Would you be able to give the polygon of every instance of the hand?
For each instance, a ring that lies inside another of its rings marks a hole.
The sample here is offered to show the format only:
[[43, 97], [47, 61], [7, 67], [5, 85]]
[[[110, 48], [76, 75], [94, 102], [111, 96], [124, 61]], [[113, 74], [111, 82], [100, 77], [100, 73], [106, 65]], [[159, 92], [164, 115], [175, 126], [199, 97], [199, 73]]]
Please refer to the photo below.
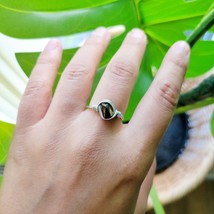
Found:
[[[65, 69], [62, 75], [53, 98], [52, 97], [52, 88], [61, 60], [62, 50], [60, 44], [57, 40], [51, 40], [40, 56], [31, 76], [20, 105], [15, 133], [4, 174], [4, 179], [0, 195], [0, 213], [9, 214], [28, 214], [37, 213], [41, 214], [100, 213], [119, 214], [134, 213], [140, 187], [143, 181], [145, 191], [142, 203], [144, 207], [153, 176], [149, 176], [149, 181], [144, 181], [153, 161], [157, 146], [169, 123], [176, 105], [188, 62], [189, 54], [189, 46], [184, 42], [178, 42], [170, 48], [150, 88], [139, 104], [129, 124], [123, 125], [118, 117], [110, 121], [103, 121], [98, 113], [90, 109], [86, 109], [86, 104], [89, 97], [94, 75], [103, 54], [110, 40], [110, 36], [106, 28], [98, 28], [77, 52]], [[145, 34], [141, 30], [133, 29], [126, 37], [123, 43], [108, 65], [91, 100], [91, 105], [97, 104], [104, 99], [110, 99], [119, 111], [125, 113], [131, 91], [133, 87], [147, 42]]]

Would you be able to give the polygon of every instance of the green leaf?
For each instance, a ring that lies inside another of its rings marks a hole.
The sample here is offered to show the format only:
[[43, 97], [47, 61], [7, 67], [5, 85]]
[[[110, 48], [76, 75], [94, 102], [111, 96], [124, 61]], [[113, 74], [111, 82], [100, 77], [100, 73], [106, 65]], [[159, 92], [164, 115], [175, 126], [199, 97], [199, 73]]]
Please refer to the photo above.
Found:
[[[152, 65], [158, 68], [160, 65], [160, 63], [167, 50], [175, 41], [180, 40], [185, 40], [186, 38], [185, 33], [189, 31], [193, 31], [202, 18], [207, 12], [214, 0], [199, 0], [195, 1], [173, 0], [157, 1], [159, 0], [143, 0], [139, 2], [139, 5], [142, 23], [142, 27], [151, 39], [149, 40], [156, 41], [157, 46], [162, 46], [162, 54], [156, 56], [154, 62], [152, 58], [155, 54], [155, 49], [159, 49], [157, 47], [152, 50], [151, 61]], [[190, 65], [189, 65], [186, 77], [194, 77], [202, 74], [207, 71], [213, 67], [214, 49], [214, 41], [199, 41], [192, 50], [191, 53]], [[214, 32], [214, 28], [210, 28], [209, 32]]]
[[154, 210], [156, 214], [165, 214], [164, 208], [163, 207], [160, 201], [155, 188], [153, 184], [150, 191], [150, 196], [152, 200], [152, 205], [153, 203]]
[[[105, 1], [74, 1], [65, 3], [56, 1], [31, 1], [26, 4], [26, 0], [21, 0], [16, 2], [3, 0], [1, 3], [1, 15], [6, 21], [0, 24], [3, 33], [14, 37], [25, 38], [35, 38], [68, 35], [93, 29], [100, 25], [111, 26], [123, 23], [126, 27], [127, 31], [136, 26], [140, 26], [145, 30], [149, 37], [148, 54], [147, 59], [150, 63], [146, 68], [142, 67], [129, 104], [129, 107], [126, 114], [126, 118], [129, 119], [133, 112], [134, 108], [141, 98], [152, 80], [151, 73], [151, 67], [159, 67], [163, 57], [171, 44], [177, 40], [186, 38], [185, 33], [186, 30], [193, 30], [203, 16], [208, 10], [213, 1], [209, 0], [205, 2], [202, 0], [193, 1], [173, 0], [159, 1], [155, 0], [133, 1], [129, 0]], [[210, 41], [199, 41], [192, 51], [190, 63], [187, 76], [196, 76], [210, 69], [213, 65], [212, 61], [214, 54], [214, 43]], [[17, 60], [27, 75], [29, 75], [36, 61], [38, 53], [16, 53]], [[112, 40], [112, 41], [100, 65], [100, 68], [106, 65], [120, 45], [125, 35], [125, 34]], [[77, 49], [73, 49], [64, 51], [62, 64], [58, 76], [59, 78], [63, 69]], [[95, 77], [96, 81], [94, 85], [97, 85], [99, 78]], [[98, 76], [101, 76], [99, 72]]]
[[213, 138], [214, 136], [214, 113], [212, 113], [211, 122], [210, 126], [211, 124], [211, 131]]
[[16, 127], [12, 124], [7, 123], [0, 121], [0, 165], [1, 165], [5, 164], [7, 156], [9, 149], [9, 148], [13, 135], [14, 127]]
[[[10, 1], [9, 5], [5, 4], [9, 1], [3, 1], [0, 5], [0, 20], [4, 20], [4, 22], [0, 22], [0, 28], [3, 34], [19, 38], [31, 38], [52, 37], [66, 35], [91, 30], [99, 26], [110, 26], [124, 24], [128, 30], [132, 27], [137, 26], [138, 24], [136, 9], [133, 1], [128, 0], [108, 1], [104, 1], [100, 3], [102, 1], [67, 1], [66, 6], [62, 6], [65, 1], [61, 1], [59, 4], [55, 3], [53, 8], [48, 9], [48, 5], [52, 5], [52, 0], [47, 0], [43, 6], [44, 1], [34, 1], [30, 4], [31, 8], [22, 6], [27, 2], [23, 0], [19, 0], [16, 6]], [[120, 11], [119, 14], [115, 11]]]
[[1, 0], [1, 5], [5, 8], [9, 10], [14, 10], [19, 11], [25, 13], [23, 12], [31, 11], [29, 12], [36, 11], [55, 11], [68, 10], [71, 8], [75, 9], [96, 7], [110, 3], [112, 3], [117, 1], [119, 0], [101, 0], [103, 1], [97, 0], [93, 0], [69, 1], [65, 1], [53, 0], [49, 1], [45, 0], [40, 0], [39, 4], [38, 5], [38, 0], [30, 0], [32, 1], [26, 0], [21, 0], [17, 1], [11, 0]]
[[[100, 25], [113, 26], [121, 23], [126, 26], [126, 32], [132, 28], [138, 26], [139, 23], [138, 16], [135, 6], [134, 1], [126, 0], [122, 0], [118, 1], [112, 1], [109, 3], [97, 6], [95, 0], [95, 5], [91, 5], [91, 8], [85, 9], [84, 0], [81, 4], [84, 9], [80, 8], [74, 10], [72, 3], [69, 9], [61, 11], [61, 4], [57, 9], [57, 5], [55, 5], [55, 11], [48, 12], [38, 11], [38, 7], [36, 7], [36, 11], [31, 11], [27, 8], [22, 7], [25, 4], [17, 3], [16, 11], [7, 9], [10, 5], [4, 6], [4, 12], [8, 18], [11, 14], [17, 16], [12, 20], [17, 20], [16, 25], [17, 29], [11, 28], [14, 23], [8, 20], [7, 24], [4, 23], [3, 29], [5, 34], [23, 38], [31, 38], [49, 36], [58, 36], [90, 30]], [[141, 68], [133, 93], [131, 97], [131, 101], [124, 119], [129, 119], [133, 113], [134, 109], [152, 81], [151, 70], [149, 65], [147, 70]], [[27, 75], [28, 76], [30, 75], [31, 71], [35, 64], [39, 53], [16, 53], [16, 57], [20, 65]], [[112, 40], [100, 64], [100, 68], [106, 67], [105, 66], [119, 47], [125, 36], [124, 34], [112, 39]], [[61, 67], [60, 67], [56, 82], [57, 83], [63, 70], [76, 51], [76, 49], [71, 49], [69, 50], [64, 50]], [[102, 68], [96, 75], [93, 89], [95, 88], [102, 74]], [[120, 11], [120, 15], [112, 12], [114, 11]], [[68, 22], [70, 26], [75, 26], [71, 28], [66, 27]], [[24, 21], [20, 16], [23, 16]], [[47, 5], [46, 10], [49, 9]], [[35, 13], [37, 17], [34, 17]], [[54, 17], [54, 22], [52, 17]], [[24, 8], [25, 12], [23, 12]]]

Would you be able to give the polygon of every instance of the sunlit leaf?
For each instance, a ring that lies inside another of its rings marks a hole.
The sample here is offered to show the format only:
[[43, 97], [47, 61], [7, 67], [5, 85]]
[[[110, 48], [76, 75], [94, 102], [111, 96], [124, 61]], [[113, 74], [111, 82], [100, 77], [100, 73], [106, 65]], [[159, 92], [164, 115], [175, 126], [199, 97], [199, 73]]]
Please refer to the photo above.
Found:
[[[30, 7], [22, 7], [27, 2], [24, 0], [19, 0], [15, 8], [14, 1], [3, 1], [0, 5], [0, 19], [5, 21], [0, 23], [0, 28], [2, 33], [13, 37], [22, 38], [36, 38], [69, 35], [75, 33], [94, 29], [98, 26], [111, 26], [120, 24], [124, 24], [128, 30], [132, 27], [137, 26], [138, 24], [137, 16], [134, 2], [129, 0], [107, 1], [58, 1], [58, 4], [55, 3], [53, 8], [48, 9], [48, 5], [52, 5], [52, 0], [42, 1], [33, 1], [34, 3], [30, 3]], [[63, 6], [64, 2], [67, 2], [65, 7]], [[28, 1], [27, 6], [31, 1]]]
[[[120, 1], [112, 1], [109, 3], [95, 8], [96, 5], [91, 5], [91, 8], [82, 10], [82, 8], [75, 10], [71, 6], [70, 10], [62, 10], [63, 14], [68, 13], [64, 16], [69, 17], [68, 21], [70, 26], [76, 25], [72, 28], [67, 28], [65, 23], [59, 24], [60, 20], [65, 21], [65, 18], [61, 17], [60, 12], [61, 9], [59, 5], [58, 12], [52, 11], [51, 14], [40, 11], [39, 15], [37, 10], [37, 18], [28, 17], [30, 12], [27, 10], [26, 14], [23, 14], [29, 23], [26, 23], [24, 27], [29, 29], [21, 30], [23, 22], [16, 24], [20, 27], [16, 31], [7, 26], [4, 30], [10, 35], [10, 31], [15, 37], [32, 38], [32, 37], [57, 36], [67, 34], [76, 33], [80, 31], [90, 30], [100, 25], [109, 26], [113, 26], [121, 23], [126, 26], [126, 32], [132, 28], [138, 26], [139, 22], [134, 3], [133, 1], [124, 0]], [[151, 82], [152, 78], [150, 71], [150, 65], [149, 68], [146, 72], [142, 67], [131, 98], [131, 101], [124, 119], [129, 119], [133, 112], [133, 111], [140, 99], [143, 95]], [[29, 76], [38, 56], [38, 53], [16, 53], [17, 60], [27, 75]], [[126, 33], [113, 39], [108, 48], [100, 64], [101, 69], [104, 65], [105, 66], [119, 47]], [[68, 62], [76, 51], [76, 49], [72, 49], [70, 50], [65, 50], [63, 54], [62, 64], [59, 70], [56, 83], [60, 77], [61, 73]], [[102, 72], [98, 71], [93, 87], [94, 89], [97, 84]], [[49, 26], [41, 25], [40, 17], [42, 19], [42, 23], [45, 23]], [[51, 16], [55, 16], [55, 21], [52, 20]], [[82, 14], [80, 19], [77, 14]], [[11, 13], [11, 11], [5, 11], [5, 13]], [[118, 13], [114, 13], [113, 11], [118, 11]], [[37, 35], [38, 31], [40, 35]]]
[[97, 0], [90, 0], [84, 1], [86, 0], [78, 1], [65, 1], [53, 0], [49, 1], [45, 0], [40, 0], [39, 4], [38, 1], [39, 0], [22, 0], [18, 1], [8, 0], [1, 0], [1, 3], [6, 9], [22, 11], [24, 12], [28, 11], [32, 12], [33, 11], [56, 11], [69, 10], [70, 8], [74, 9], [83, 8], [87, 8], [96, 7], [110, 3], [112, 3], [117, 1], [119, 0], [101, 0], [103, 1]]
[[[109, 26], [120, 24], [124, 24], [128, 30], [137, 26], [142, 27], [148, 35], [149, 39], [149, 55], [147, 59], [150, 63], [149, 69], [141, 68], [149, 75], [140, 75], [137, 82], [141, 82], [134, 89], [132, 98], [136, 97], [136, 99], [131, 99], [129, 106], [132, 106], [132, 102], [137, 103], [146, 90], [141, 91], [142, 85], [148, 86], [151, 81], [151, 76], [150, 71], [152, 67], [158, 68], [166, 52], [171, 44], [178, 40], [186, 38], [185, 32], [193, 30], [200, 20], [208, 10], [212, 3], [212, 0], [203, 1], [201, 0], [194, 1], [172, 0], [160, 1], [156, 0], [132, 1], [129, 0], [87, 1], [60, 2], [56, 1], [32, 1], [26, 4], [26, 0], [20, 0], [14, 4], [13, 1], [7, 1], [5, 0], [1, 2], [1, 16], [6, 18], [6, 22], [0, 24], [3, 33], [15, 37], [26, 38], [49, 37], [68, 35], [93, 29], [100, 25]], [[186, 76], [196, 76], [210, 69], [213, 65], [212, 59], [214, 55], [214, 43], [211, 41], [201, 41], [192, 49], [191, 59], [188, 71]], [[16, 53], [16, 56], [22, 68], [28, 77], [34, 65], [38, 54], [34, 53]], [[108, 62], [120, 45], [125, 35], [125, 33], [112, 41], [100, 65], [101, 68]], [[57, 78], [59, 78], [63, 69], [77, 49], [73, 49], [64, 52], [62, 65]], [[126, 115], [132, 115], [134, 108], [129, 108]], [[94, 78], [98, 81], [100, 78]], [[145, 83], [146, 79], [150, 80]]]

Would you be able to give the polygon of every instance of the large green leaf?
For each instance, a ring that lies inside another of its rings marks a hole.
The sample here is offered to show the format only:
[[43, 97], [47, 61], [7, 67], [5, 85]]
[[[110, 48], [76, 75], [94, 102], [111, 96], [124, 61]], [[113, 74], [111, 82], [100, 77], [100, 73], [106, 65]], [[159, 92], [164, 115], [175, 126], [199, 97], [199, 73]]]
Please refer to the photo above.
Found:
[[[136, 100], [131, 99], [131, 101], [137, 103], [139, 100], [139, 90], [141, 97], [146, 90], [141, 90], [143, 84], [148, 86], [151, 81], [150, 71], [152, 66], [158, 68], [164, 55], [171, 44], [177, 40], [186, 39], [185, 32], [193, 29], [208, 10], [213, 1], [209, 0], [205, 2], [201, 0], [194, 1], [172, 0], [158, 1], [160, 0], [146, 0], [134, 1], [130, 0], [82, 1], [75, 1], [69, 2], [65, 1], [31, 1], [21, 0], [15, 3], [13, 1], [3, 0], [1, 3], [1, 15], [5, 21], [0, 24], [3, 33], [15, 37], [26, 38], [49, 37], [67, 35], [74, 33], [90, 30], [100, 25], [109, 26], [120, 24], [124, 24], [128, 30], [139, 25], [145, 30], [149, 37], [150, 42], [148, 46], [149, 52], [148, 58], [150, 63], [149, 69], [142, 68], [148, 75], [139, 75], [139, 77], [132, 97], [136, 96]], [[186, 76], [196, 76], [210, 69], [213, 65], [212, 59], [214, 55], [214, 43], [210, 41], [200, 41], [194, 48], [192, 52], [190, 65]], [[28, 54], [24, 53], [17, 53], [16, 56], [22, 68], [28, 76], [34, 65], [38, 54], [32, 53]], [[101, 63], [101, 67], [105, 65], [118, 48], [125, 35], [121, 35], [112, 41]], [[67, 63], [77, 50], [73, 49], [68, 51], [64, 51], [63, 62], [58, 77]], [[133, 108], [128, 108], [127, 115], [133, 114]], [[98, 81], [100, 78], [94, 78]], [[145, 83], [145, 79], [149, 81]]]
[[14, 129], [14, 125], [12, 124], [10, 124], [0, 121], [0, 165], [6, 164], [5, 163], [7, 156], [7, 155], [12, 138]]
[[[137, 14], [134, 1], [126, 0], [121, 0], [119, 1], [112, 1], [107, 4], [97, 6], [97, 2], [95, 1], [91, 8], [84, 9], [80, 8], [75, 10], [71, 4], [69, 9], [61, 11], [62, 9], [61, 5], [55, 5], [55, 10], [49, 13], [40, 11], [38, 13], [38, 6], [34, 12], [25, 7], [25, 14], [23, 11], [23, 5], [17, 4], [22, 8], [16, 9], [16, 14], [12, 9], [8, 9], [11, 4], [4, 7], [4, 11], [7, 15], [11, 14], [15, 15], [20, 20], [20, 14], [27, 21], [23, 24], [23, 20], [17, 23], [17, 30], [11, 29], [11, 25], [15, 24], [8, 21], [8, 26], [4, 28], [4, 33], [8, 35], [13, 35], [14, 37], [29, 38], [64, 35], [90, 30], [100, 25], [111, 26], [122, 24], [126, 26], [126, 32], [134, 27], [139, 26], [138, 14]], [[131, 98], [131, 103], [128, 108], [124, 119], [129, 119], [131, 116], [135, 107], [145, 92], [152, 80], [152, 78], [149, 67], [144, 73], [142, 67]], [[39, 53], [16, 53], [16, 57], [24, 72], [29, 76], [38, 56]], [[100, 64], [100, 68], [104, 67], [119, 47], [126, 34], [122, 34], [112, 40]], [[60, 77], [61, 73], [68, 62], [76, 51], [76, 49], [64, 50], [62, 63], [58, 74], [56, 84]], [[101, 76], [103, 69], [100, 69], [95, 78], [93, 89], [95, 88]], [[73, 28], [66, 28], [68, 22], [70, 26], [76, 26]], [[43, 23], [47, 23], [41, 25], [41, 18]], [[84, 8], [84, 1], [81, 3]], [[48, 6], [45, 6], [47, 11]], [[34, 17], [35, 13], [38, 16]], [[116, 13], [113, 11], [120, 11]], [[32, 6], [27, 5], [32, 8]], [[22, 12], [19, 11], [22, 9]], [[54, 17], [54, 20], [51, 18]]]
[[28, 11], [32, 12], [33, 11], [48, 11], [46, 12], [53, 11], [57, 11], [70, 10], [70, 8], [74, 9], [95, 7], [99, 6], [118, 1], [119, 0], [101, 0], [103, 1], [97, 0], [90, 0], [84, 1], [86, 0], [76, 1], [65, 1], [53, 0], [49, 1], [45, 0], [40, 0], [38, 4], [38, 0], [23, 0], [19, 1], [9, 0], [1, 0], [1, 3], [3, 7], [9, 10], [14, 10], [19, 11], [25, 13]]
[[[54, 5], [55, 10], [48, 9], [48, 5], [52, 5], [52, 0], [47, 0], [44, 6], [42, 1], [33, 1], [34, 4], [30, 3], [30, 7], [22, 7], [27, 2], [23, 0], [19, 0], [19, 5], [18, 2], [15, 8], [13, 1], [3, 1], [0, 5], [0, 19], [5, 21], [0, 23], [0, 28], [3, 34], [19, 38], [28, 38], [49, 37], [67, 35], [74, 33], [90, 30], [102, 25], [109, 26], [123, 24], [129, 29], [137, 25], [138, 24], [136, 11], [134, 2], [129, 0], [107, 1], [59, 1], [57, 2], [62, 2]], [[62, 6], [64, 2], [71, 2], [66, 4], [66, 7]], [[35, 10], [33, 8], [36, 4], [37, 6]], [[43, 5], [44, 7], [45, 11], [43, 11]], [[7, 3], [11, 3], [8, 6]], [[73, 3], [78, 2], [80, 3]]]

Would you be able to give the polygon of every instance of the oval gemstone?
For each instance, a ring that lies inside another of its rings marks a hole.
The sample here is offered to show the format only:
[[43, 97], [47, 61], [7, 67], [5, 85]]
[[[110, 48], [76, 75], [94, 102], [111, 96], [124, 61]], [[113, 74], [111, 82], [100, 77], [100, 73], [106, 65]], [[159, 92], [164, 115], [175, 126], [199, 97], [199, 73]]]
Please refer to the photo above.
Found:
[[107, 120], [112, 118], [114, 114], [114, 110], [111, 104], [110, 104], [106, 102], [102, 102], [104, 103], [100, 103], [98, 107], [100, 115], [101, 114], [103, 115], [101, 115], [104, 119], [108, 119]]

